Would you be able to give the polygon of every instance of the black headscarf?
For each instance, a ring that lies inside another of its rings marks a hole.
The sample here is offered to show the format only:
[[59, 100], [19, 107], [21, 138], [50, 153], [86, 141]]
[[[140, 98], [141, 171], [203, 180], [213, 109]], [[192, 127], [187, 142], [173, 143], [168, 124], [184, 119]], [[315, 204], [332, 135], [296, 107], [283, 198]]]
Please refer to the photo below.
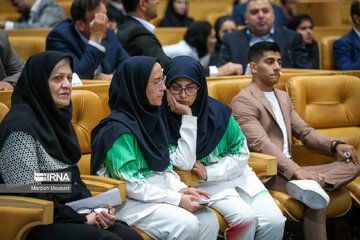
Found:
[[47, 51], [32, 56], [27, 62], [19, 78], [11, 98], [12, 107], [1, 123], [0, 128], [0, 148], [3, 146], [4, 142], [9, 134], [14, 131], [22, 131], [32, 136], [41, 143], [42, 146], [49, 155], [58, 160], [67, 164], [73, 165], [77, 163], [81, 157], [81, 153], [77, 137], [71, 121], [72, 115], [72, 104], [61, 109], [56, 106], [51, 94], [48, 81], [49, 77], [55, 66], [60, 60], [67, 57], [72, 61], [71, 57], [63, 53], [54, 51]]
[[119, 66], [112, 80], [109, 91], [109, 106], [111, 110], [111, 114], [100, 122], [93, 130], [91, 134], [92, 146], [91, 173], [96, 175], [96, 172], [105, 159], [107, 153], [110, 149], [117, 138], [124, 133], [131, 133], [135, 135], [139, 144], [142, 153], [151, 170], [158, 171], [163, 171], [169, 166], [169, 157], [168, 142], [165, 127], [160, 114], [160, 107], [152, 106], [149, 101], [146, 95], [146, 89], [150, 75], [154, 65], [158, 60], [152, 57], [138, 56], [129, 58]]
[[187, 27], [194, 21], [193, 19], [188, 17], [187, 14], [187, 10], [186, 13], [184, 15], [180, 15], [177, 13], [175, 11], [173, 7], [174, 1], [176, 0], [169, 0], [168, 3], [167, 8], [165, 13], [165, 17], [159, 22], [159, 27]]
[[[166, 84], [169, 85], [178, 78], [185, 78], [190, 80], [200, 86], [196, 99], [192, 105], [191, 108], [193, 115], [198, 117], [197, 141], [196, 156], [198, 160], [209, 155], [216, 147], [225, 133], [231, 114], [231, 108], [219, 101], [208, 96], [207, 84], [205, 74], [201, 65], [196, 59], [188, 56], [179, 56], [171, 60], [164, 69], [164, 73], [167, 78]], [[168, 106], [166, 99], [165, 97], [162, 106], [164, 110], [163, 114], [167, 128], [169, 143], [176, 144], [180, 136], [179, 131], [181, 124], [181, 116], [172, 112]]]

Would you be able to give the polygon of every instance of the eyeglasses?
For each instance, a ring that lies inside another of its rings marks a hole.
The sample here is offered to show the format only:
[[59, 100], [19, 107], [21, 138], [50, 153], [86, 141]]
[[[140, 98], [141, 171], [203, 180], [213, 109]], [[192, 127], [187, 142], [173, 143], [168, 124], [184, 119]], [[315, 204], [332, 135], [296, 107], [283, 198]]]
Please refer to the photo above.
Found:
[[162, 80], [157, 83], [153, 83], [158, 87], [158, 91], [160, 91], [162, 87], [162, 83], [163, 84], [165, 85], [166, 81], [166, 76], [164, 76]]
[[90, 214], [91, 212], [100, 213], [103, 211], [107, 212], [108, 214], [109, 210], [110, 209], [103, 207], [97, 207], [93, 208], [80, 208], [75, 211], [79, 214]]
[[171, 84], [169, 87], [170, 92], [177, 95], [180, 94], [184, 89], [185, 94], [188, 96], [195, 96], [197, 94], [199, 87], [196, 87], [188, 86], [184, 88], [181, 86], [177, 84]]

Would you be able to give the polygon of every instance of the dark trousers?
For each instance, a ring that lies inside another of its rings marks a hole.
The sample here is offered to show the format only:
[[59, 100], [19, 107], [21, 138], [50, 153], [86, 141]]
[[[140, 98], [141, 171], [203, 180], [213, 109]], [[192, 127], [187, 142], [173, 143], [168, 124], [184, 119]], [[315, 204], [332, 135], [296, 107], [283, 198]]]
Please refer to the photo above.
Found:
[[143, 238], [134, 230], [124, 224], [119, 222], [115, 222], [113, 226], [105, 230], [92, 226], [86, 224], [68, 223], [56, 223], [48, 225], [38, 226], [31, 230], [27, 238], [27, 240], [87, 240], [143, 240]]

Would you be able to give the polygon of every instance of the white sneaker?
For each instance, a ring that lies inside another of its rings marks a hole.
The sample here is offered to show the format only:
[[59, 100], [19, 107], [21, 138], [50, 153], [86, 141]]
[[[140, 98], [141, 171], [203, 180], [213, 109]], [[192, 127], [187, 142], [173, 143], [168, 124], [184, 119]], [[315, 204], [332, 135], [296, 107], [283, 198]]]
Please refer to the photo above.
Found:
[[300, 201], [304, 203], [307, 206], [312, 209], [321, 209], [327, 207], [330, 201], [329, 196], [315, 180], [292, 180], [287, 182], [286, 187], [288, 194]]

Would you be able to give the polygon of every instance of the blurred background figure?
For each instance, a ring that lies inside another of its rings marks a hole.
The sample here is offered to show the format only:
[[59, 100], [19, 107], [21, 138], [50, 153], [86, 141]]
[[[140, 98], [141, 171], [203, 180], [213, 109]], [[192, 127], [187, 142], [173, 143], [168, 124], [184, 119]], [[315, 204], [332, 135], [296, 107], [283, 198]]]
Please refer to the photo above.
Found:
[[195, 21], [193, 19], [188, 17], [187, 15], [188, 7], [189, 5], [188, 0], [169, 0], [165, 14], [165, 16], [159, 23], [159, 27], [187, 27], [192, 23]]
[[17, 12], [21, 14], [21, 16], [16, 22], [8, 21], [0, 21], [0, 28], [7, 30], [25, 28], [48, 28], [54, 26], [62, 20], [66, 18], [65, 14], [62, 8], [55, 1], [51, 0], [11, 0], [11, 3]]
[[236, 30], [237, 29], [237, 25], [234, 18], [230, 16], [221, 16], [216, 20], [214, 28], [215, 28], [217, 43], [216, 43], [214, 52], [212, 52], [210, 59], [209, 65], [216, 65], [219, 55], [222, 42], [222, 39], [225, 34], [230, 33]]
[[[120, 0], [111, 0], [113, 1], [109, 1], [107, 5], [106, 4], [107, 13], [109, 20], [109, 22], [116, 22], [117, 27], [118, 26], [120, 25], [124, 22], [126, 14], [126, 13], [122, 4], [122, 1]], [[113, 25], [109, 26], [113, 28]]]
[[201, 65], [205, 67], [209, 66], [210, 58], [212, 53], [214, 52], [217, 41], [215, 31], [213, 27], [208, 22], [204, 21], [196, 21], [189, 26], [183, 40], [176, 44], [165, 46], [163, 48], [165, 54], [171, 58], [182, 55], [190, 56], [200, 61]]
[[314, 38], [313, 23], [313, 22], [310, 16], [306, 14], [301, 14], [293, 17], [288, 23], [287, 28], [298, 32], [302, 35], [304, 43], [305, 43], [306, 50], [312, 62], [313, 68], [315, 69], [319, 69], [319, 50], [318, 45]]
[[295, 16], [296, 14], [296, 4], [297, 0], [281, 0], [282, 8], [283, 12], [289, 20]]
[[[234, 7], [232, 12], [232, 16], [235, 20], [238, 25], [246, 25], [244, 17], [244, 15], [246, 12], [247, 4], [248, 0], [239, 0], [234, 2]], [[280, 6], [273, 4], [271, 4], [272, 7], [274, 11], [275, 17], [274, 27], [282, 27], [287, 25], [288, 19], [284, 13], [282, 8]]]

